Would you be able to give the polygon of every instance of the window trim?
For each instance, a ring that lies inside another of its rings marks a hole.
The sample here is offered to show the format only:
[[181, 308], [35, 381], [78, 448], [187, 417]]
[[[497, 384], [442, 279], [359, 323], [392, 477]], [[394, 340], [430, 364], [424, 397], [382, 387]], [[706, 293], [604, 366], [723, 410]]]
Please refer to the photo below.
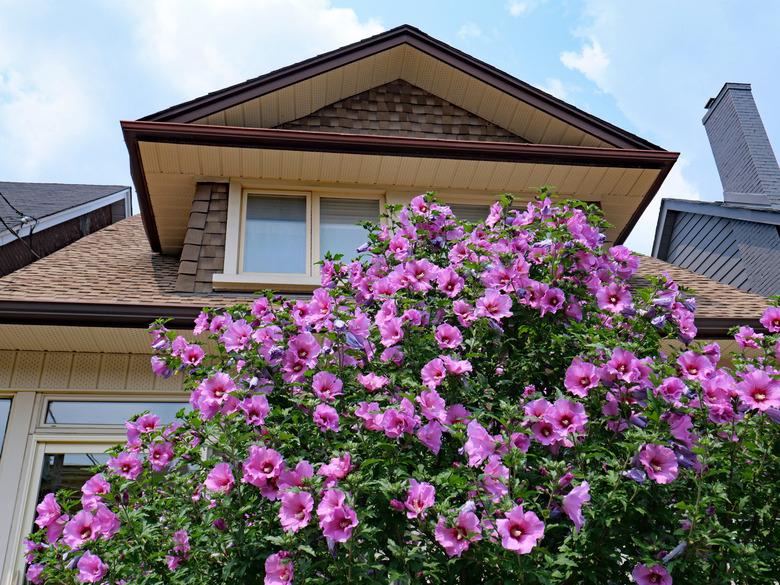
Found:
[[36, 430], [48, 433], [71, 433], [75, 431], [82, 435], [91, 435], [92, 433], [100, 435], [117, 431], [123, 433], [125, 429], [124, 424], [76, 423], [47, 423], [46, 420], [50, 402], [91, 402], [100, 403], [113, 402], [142, 404], [147, 403], [173, 403], [185, 405], [190, 397], [184, 394], [174, 395], [166, 395], [112, 394], [111, 396], [99, 395], [60, 394], [45, 394], [41, 399], [40, 406], [35, 406], [38, 410], [36, 420]]
[[[298, 185], [277, 185], [262, 183], [231, 181], [229, 189], [225, 247], [225, 258], [222, 273], [213, 274], [212, 281], [215, 290], [236, 291], [255, 291], [266, 287], [293, 293], [310, 292], [320, 285], [320, 267], [316, 264], [320, 256], [320, 198], [339, 198], [377, 201], [377, 218], [383, 213], [387, 194], [384, 190]], [[306, 251], [307, 273], [268, 273], [243, 271], [247, 201], [250, 195], [288, 196], [307, 196], [307, 240]]]

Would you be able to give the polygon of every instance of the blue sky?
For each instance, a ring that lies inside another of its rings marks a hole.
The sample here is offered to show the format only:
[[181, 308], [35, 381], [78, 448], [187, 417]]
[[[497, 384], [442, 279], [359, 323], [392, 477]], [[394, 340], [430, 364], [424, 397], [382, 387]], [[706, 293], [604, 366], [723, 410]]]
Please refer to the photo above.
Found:
[[[663, 196], [719, 200], [722, 191], [701, 122], [704, 103], [727, 81], [750, 82], [770, 137], [780, 150], [780, 2], [677, 0], [516, 0], [439, 2], [360, 0], [75, 0], [70, 1], [0, 0], [0, 180], [49, 181], [130, 184], [127, 157], [118, 120], [133, 119], [182, 101], [354, 41], [406, 22], [559, 97], [683, 156], [661, 191]], [[639, 224], [629, 242], [638, 251], [649, 251], [657, 213], [655, 205]]]

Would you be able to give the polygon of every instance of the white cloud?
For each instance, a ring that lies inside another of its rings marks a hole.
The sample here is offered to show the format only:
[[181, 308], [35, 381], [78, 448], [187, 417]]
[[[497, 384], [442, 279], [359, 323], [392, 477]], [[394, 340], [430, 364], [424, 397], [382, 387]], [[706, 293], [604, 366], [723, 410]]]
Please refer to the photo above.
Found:
[[606, 85], [607, 73], [610, 64], [610, 60], [598, 40], [592, 38], [589, 43], [584, 44], [579, 52], [567, 51], [560, 53], [560, 61], [569, 69], [578, 71], [583, 74], [586, 78], [593, 82], [603, 91], [607, 91]]
[[483, 31], [477, 24], [472, 22], [468, 22], [460, 27], [457, 33], [460, 38], [478, 38], [483, 36]]
[[641, 216], [624, 244], [634, 251], [650, 255], [652, 249], [661, 201], [664, 198], [673, 198], [693, 200], [702, 200], [701, 195], [697, 188], [685, 178], [684, 171], [690, 164], [685, 158], [681, 157], [672, 169], [656, 195]]
[[374, 35], [384, 28], [374, 20], [361, 21], [353, 9], [333, 7], [329, 0], [167, 0], [163, 2], [134, 2], [124, 4], [137, 28], [133, 31], [137, 41], [139, 57], [163, 82], [168, 84], [184, 98], [191, 98], [262, 74], [272, 70]]
[[529, 14], [531, 12], [540, 4], [546, 0], [511, 0], [505, 5], [510, 15], [514, 17], [518, 17]]
[[566, 85], [558, 78], [552, 78], [550, 77], [545, 80], [544, 84], [539, 85], [539, 88], [548, 93], [562, 100], [567, 100], [569, 97], [569, 91]]

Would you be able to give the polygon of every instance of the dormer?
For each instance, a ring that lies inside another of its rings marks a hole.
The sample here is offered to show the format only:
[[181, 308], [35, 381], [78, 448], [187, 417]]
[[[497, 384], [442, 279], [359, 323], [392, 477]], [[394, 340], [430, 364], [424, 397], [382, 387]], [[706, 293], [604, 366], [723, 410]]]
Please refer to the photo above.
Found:
[[357, 221], [377, 218], [385, 203], [404, 203], [417, 193], [434, 190], [463, 217], [482, 217], [498, 193], [511, 192], [521, 201], [532, 198], [539, 187], [550, 184], [561, 197], [575, 197], [600, 204], [613, 227], [608, 233], [609, 240], [621, 244], [663, 181], [678, 156], [529, 85], [407, 25], [167, 109], [137, 121], [122, 123], [146, 231], [152, 250], [181, 258], [177, 288], [181, 293], [270, 288], [291, 292], [309, 290], [318, 283], [317, 263], [326, 249], [350, 255], [363, 237]]

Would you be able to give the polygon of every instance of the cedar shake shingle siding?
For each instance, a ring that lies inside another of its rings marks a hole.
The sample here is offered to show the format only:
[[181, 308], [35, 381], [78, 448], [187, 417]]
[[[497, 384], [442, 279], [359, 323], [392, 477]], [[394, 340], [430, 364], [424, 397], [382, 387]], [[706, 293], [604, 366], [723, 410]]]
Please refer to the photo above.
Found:
[[224, 183], [199, 183], [194, 196], [180, 261], [175, 287], [176, 292], [207, 293], [212, 291], [212, 274], [223, 271], [227, 217], [227, 201], [228, 185]]
[[277, 126], [281, 129], [321, 131], [356, 134], [398, 135], [417, 137], [462, 140], [477, 140], [526, 143], [527, 140], [407, 82], [399, 79], [336, 102], [299, 119]]

